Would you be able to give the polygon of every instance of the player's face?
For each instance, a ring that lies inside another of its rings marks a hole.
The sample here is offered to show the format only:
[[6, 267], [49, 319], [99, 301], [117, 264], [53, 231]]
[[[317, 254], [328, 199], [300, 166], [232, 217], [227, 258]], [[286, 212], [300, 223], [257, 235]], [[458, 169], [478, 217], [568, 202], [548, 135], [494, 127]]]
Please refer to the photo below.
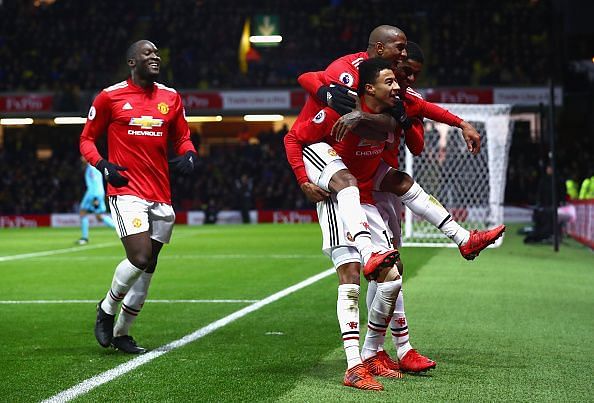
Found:
[[396, 104], [399, 86], [393, 71], [390, 69], [384, 69], [379, 72], [378, 76], [374, 85], [375, 92], [374, 97], [382, 104], [387, 108], [392, 107]]
[[382, 53], [379, 55], [384, 59], [390, 61], [395, 68], [400, 62], [405, 60], [407, 56], [407, 52], [406, 49], [407, 39], [405, 35], [393, 35], [390, 39], [383, 44]]
[[399, 64], [396, 70], [396, 77], [398, 81], [402, 91], [409, 87], [413, 86], [422, 70], [423, 64], [417, 61], [411, 60], [409, 59]]
[[138, 49], [135, 59], [136, 63], [135, 68], [140, 77], [147, 79], [155, 79], [158, 75], [160, 71], [160, 63], [161, 59], [157, 47], [152, 43], [147, 41], [141, 44]]

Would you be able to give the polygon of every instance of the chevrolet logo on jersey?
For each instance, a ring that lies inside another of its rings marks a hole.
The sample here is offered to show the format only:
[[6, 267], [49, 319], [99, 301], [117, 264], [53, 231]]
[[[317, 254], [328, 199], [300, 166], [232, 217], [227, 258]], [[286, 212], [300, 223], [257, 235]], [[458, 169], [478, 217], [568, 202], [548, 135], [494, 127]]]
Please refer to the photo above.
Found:
[[131, 118], [129, 125], [138, 126], [143, 129], [151, 129], [154, 127], [161, 127], [163, 123], [164, 120], [162, 119], [153, 118], [152, 116], [142, 116], [139, 118]]

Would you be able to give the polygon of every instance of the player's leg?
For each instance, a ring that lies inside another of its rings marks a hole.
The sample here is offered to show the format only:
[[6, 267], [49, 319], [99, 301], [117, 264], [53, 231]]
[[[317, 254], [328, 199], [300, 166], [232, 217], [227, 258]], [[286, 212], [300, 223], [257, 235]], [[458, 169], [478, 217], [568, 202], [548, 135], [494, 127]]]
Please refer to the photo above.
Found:
[[379, 190], [396, 194], [407, 207], [414, 213], [436, 227], [445, 235], [457, 244], [463, 257], [469, 260], [473, 259], [485, 248], [496, 241], [505, 231], [505, 225], [500, 225], [490, 230], [481, 231], [477, 230], [470, 232], [459, 225], [435, 197], [426, 193], [408, 174], [391, 168], [385, 175], [379, 186]]
[[352, 242], [347, 239], [346, 231], [342, 222], [336, 215], [337, 203], [333, 198], [317, 204], [317, 212], [322, 233], [323, 243], [322, 249], [332, 260], [337, 272], [339, 283], [337, 297], [336, 311], [347, 361], [347, 369], [343, 380], [344, 385], [367, 390], [382, 390], [383, 386], [376, 381], [362, 364], [359, 349], [360, 327], [359, 308], [361, 256]]
[[98, 221], [102, 221], [104, 224], [110, 228], [115, 228], [115, 226], [112, 218], [110, 215], [106, 214], [107, 209], [105, 203], [105, 201], [103, 197], [98, 197], [97, 200], [97, 204], [96, 217]]
[[89, 235], [89, 220], [88, 215], [86, 210], [80, 210], [81, 235], [81, 238], [76, 242], [80, 245], [84, 245], [88, 243]]
[[351, 174], [335, 151], [327, 143], [317, 143], [304, 147], [303, 154], [305, 167], [310, 181], [323, 189], [335, 193], [338, 206], [338, 216], [344, 222], [346, 229], [351, 235], [357, 248], [361, 254], [366, 265], [366, 271], [373, 270], [384, 264], [385, 258], [393, 262], [396, 257], [394, 251], [380, 248], [372, 243], [366, 216], [360, 202], [360, 195], [355, 177]]
[[164, 244], [170, 241], [175, 220], [175, 214], [171, 206], [163, 203], [153, 203], [149, 210], [151, 245], [151, 257], [145, 270], [132, 286], [124, 298], [122, 302], [121, 310], [118, 316], [114, 329], [114, 337], [112, 341], [112, 345], [123, 352], [134, 354], [141, 354], [147, 351], [144, 347], [138, 346], [130, 334], [130, 328], [140, 313], [143, 307], [148, 294], [148, 290], [154, 273], [156, 269], [159, 254]]
[[134, 283], [149, 266], [152, 258], [152, 244], [149, 232], [148, 210], [151, 203], [133, 196], [112, 196], [110, 199], [114, 221], [118, 223], [116, 230], [126, 251], [126, 258], [119, 263], [115, 270], [110, 289], [98, 305], [95, 329], [95, 335], [98, 341], [103, 347], [107, 347], [111, 344], [113, 337], [113, 329], [115, 317], [119, 304], [124, 298]]
[[[392, 378], [401, 378], [402, 374], [398, 371], [388, 368], [377, 355], [383, 345], [386, 331], [393, 313], [396, 299], [402, 286], [402, 279], [398, 269], [400, 263], [399, 259], [393, 266], [381, 268], [374, 276], [375, 284], [370, 284], [375, 290], [373, 300], [369, 302], [368, 317], [368, 327], [361, 355], [364, 364], [372, 374]], [[382, 217], [374, 206], [364, 205], [374, 242], [385, 247], [391, 247], [391, 232], [386, 228]]]

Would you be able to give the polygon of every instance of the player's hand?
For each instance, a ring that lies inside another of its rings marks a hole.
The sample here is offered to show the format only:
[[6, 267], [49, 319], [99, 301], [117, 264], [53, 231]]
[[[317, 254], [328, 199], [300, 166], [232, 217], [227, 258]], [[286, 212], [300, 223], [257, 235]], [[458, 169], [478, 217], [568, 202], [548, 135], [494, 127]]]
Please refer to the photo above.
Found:
[[175, 158], [169, 161], [169, 163], [175, 171], [180, 173], [183, 175], [188, 175], [192, 173], [194, 169], [196, 163], [197, 157], [196, 153], [192, 151], [188, 151], [183, 155]]
[[388, 110], [389, 114], [398, 122], [402, 129], [407, 130], [412, 126], [412, 121], [407, 115], [403, 101], [399, 98], [396, 103], [396, 105]]
[[321, 102], [335, 110], [335, 111], [341, 115], [347, 114], [356, 108], [356, 101], [357, 97], [355, 92], [346, 87], [335, 85], [328, 86], [323, 86], [319, 88], [316, 94], [318, 98]]
[[122, 187], [128, 184], [128, 178], [121, 175], [118, 171], [126, 171], [127, 168], [112, 163], [104, 159], [102, 159], [96, 164], [96, 168], [102, 173], [106, 181], [111, 185], [115, 187]]
[[467, 150], [473, 154], [473, 155], [477, 155], [480, 150], [481, 142], [480, 135], [472, 125], [466, 121], [462, 121], [460, 127], [462, 130], [462, 135], [467, 145]]
[[330, 193], [326, 191], [318, 186], [310, 182], [307, 182], [300, 185], [301, 189], [310, 201], [316, 203], [324, 200], [330, 196]]
[[355, 110], [342, 116], [335, 122], [331, 130], [331, 135], [338, 141], [343, 140], [347, 133], [355, 128], [360, 122], [363, 114], [359, 110]]

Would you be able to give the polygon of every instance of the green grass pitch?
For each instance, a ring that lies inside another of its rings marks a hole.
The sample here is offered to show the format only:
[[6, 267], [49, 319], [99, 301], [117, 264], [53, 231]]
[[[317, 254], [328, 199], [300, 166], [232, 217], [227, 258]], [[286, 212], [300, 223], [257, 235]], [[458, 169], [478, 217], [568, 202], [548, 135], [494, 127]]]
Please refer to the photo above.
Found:
[[[556, 254], [549, 245], [524, 245], [513, 227], [508, 230], [502, 248], [486, 250], [473, 262], [464, 261], [455, 248], [404, 248], [401, 253], [405, 266], [405, 300], [412, 345], [438, 362], [437, 368], [425, 375], [407, 375], [401, 380], [382, 380], [385, 392], [367, 392], [344, 387], [341, 383], [346, 365], [336, 317], [336, 275], [331, 275], [243, 317], [191, 343], [159, 357], [76, 398], [84, 402], [289, 401], [296, 402], [337, 401], [594, 401], [594, 255], [586, 248], [568, 239]], [[123, 248], [113, 232], [106, 229], [91, 229], [91, 244], [74, 248], [79, 229], [0, 229], [0, 402], [39, 402], [134, 358], [102, 347], [94, 340], [95, 303], [88, 302], [8, 304], [4, 301], [62, 300], [100, 300], [107, 290], [116, 264], [123, 258]], [[163, 249], [148, 299], [260, 300], [329, 268], [331, 263], [320, 252], [320, 230], [314, 225], [280, 225], [176, 227], [172, 243]], [[251, 304], [251, 302], [147, 303], [131, 332], [140, 344], [152, 350], [178, 339]], [[364, 312], [365, 293], [362, 289], [361, 307]], [[34, 253], [63, 250], [51, 255]]]

